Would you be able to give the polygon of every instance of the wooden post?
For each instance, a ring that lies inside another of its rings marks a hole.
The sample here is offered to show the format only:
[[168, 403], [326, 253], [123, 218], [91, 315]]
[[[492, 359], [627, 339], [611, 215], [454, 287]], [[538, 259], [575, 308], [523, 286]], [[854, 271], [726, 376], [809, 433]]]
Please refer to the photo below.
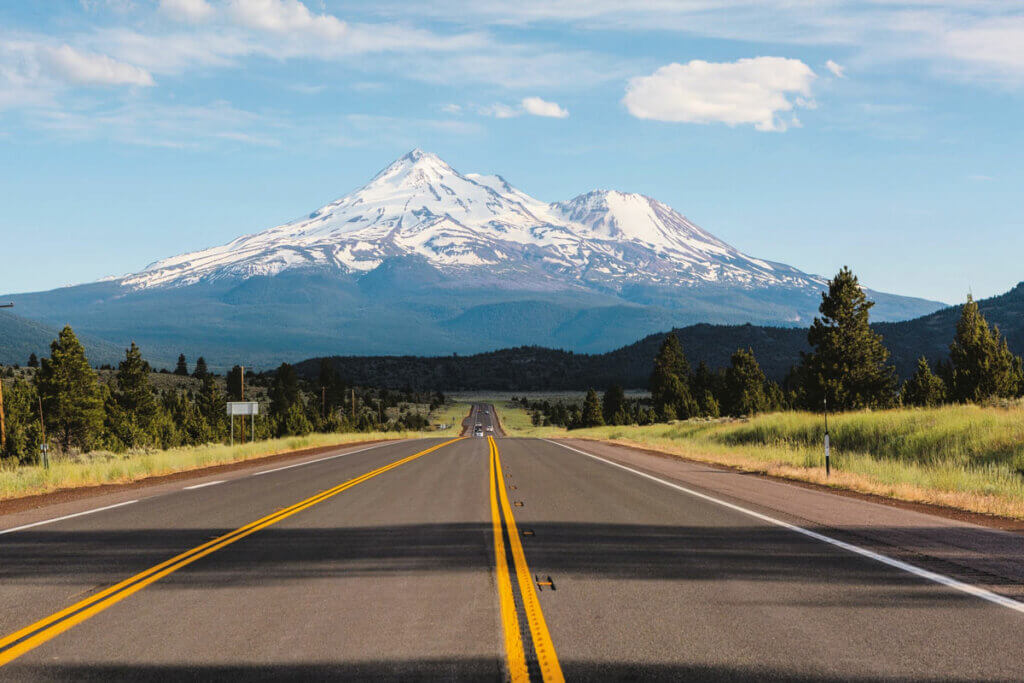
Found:
[[[245, 370], [244, 366], [240, 366], [241, 370], [240, 377], [240, 400], [243, 401], [245, 400], [244, 389], [244, 380]], [[243, 421], [242, 427], [240, 431], [240, 440], [241, 444], [244, 444], [244, 435], [245, 437], [244, 428], [244, 416]], [[233, 421], [233, 415], [232, 418]]]
[[354, 424], [356, 416], [356, 401], [354, 389], [353, 387], [351, 390], [351, 395], [352, 413], [351, 417]]
[[322, 393], [321, 401], [322, 403], [322, 419], [325, 420], [326, 418], [326, 412], [325, 391], [325, 387], [323, 386], [321, 387]]
[[5, 421], [3, 397], [3, 383], [1, 378], [0, 381], [0, 453], [5, 449], [6, 439]]

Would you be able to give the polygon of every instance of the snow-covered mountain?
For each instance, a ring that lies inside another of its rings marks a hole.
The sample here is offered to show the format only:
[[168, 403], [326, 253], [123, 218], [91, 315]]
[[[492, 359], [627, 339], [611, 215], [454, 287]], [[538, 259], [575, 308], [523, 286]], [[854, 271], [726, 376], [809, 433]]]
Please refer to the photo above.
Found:
[[[57, 326], [70, 322], [78, 331], [119, 344], [138, 341], [153, 359], [201, 355], [215, 365], [242, 361], [264, 365], [316, 355], [433, 354], [463, 353], [530, 344], [585, 351], [607, 351], [655, 332], [693, 323], [807, 325], [816, 313], [825, 279], [745, 254], [697, 226], [669, 206], [642, 195], [600, 190], [550, 205], [527, 195], [496, 175], [462, 174], [434, 155], [416, 149], [385, 168], [361, 188], [297, 220], [212, 248], [159, 260], [138, 273], [74, 287], [19, 296], [20, 305], [40, 321]], [[941, 303], [870, 291], [875, 321], [908, 319], [936, 311]]]
[[819, 289], [824, 281], [787, 266], [749, 257], [689, 221], [670, 207], [644, 195], [598, 190], [551, 205], [528, 196], [500, 177], [459, 173], [437, 156], [417, 149], [391, 164], [360, 189], [297, 220], [213, 248], [161, 260], [121, 282], [132, 289], [193, 284], [202, 280], [275, 275], [289, 269], [334, 269], [348, 273], [371, 272], [387, 259], [416, 255], [443, 272], [471, 277], [476, 270], [520, 280], [528, 288], [590, 286], [618, 290], [628, 284], [683, 286], [711, 283], [755, 288], [776, 287]]

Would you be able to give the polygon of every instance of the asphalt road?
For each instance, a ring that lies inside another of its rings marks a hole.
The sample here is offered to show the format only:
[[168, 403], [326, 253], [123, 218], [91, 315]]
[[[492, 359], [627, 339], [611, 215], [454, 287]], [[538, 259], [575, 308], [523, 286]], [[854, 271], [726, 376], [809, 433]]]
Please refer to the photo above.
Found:
[[8, 533], [0, 517], [0, 663], [0, 679], [361, 679], [558, 680], [744, 679], [831, 680], [843, 679], [1011, 680], [1024, 678], [1024, 614], [693, 495], [546, 441], [469, 437], [449, 443], [439, 440], [390, 443], [307, 464], [238, 473], [219, 483], [142, 498], [136, 503]]

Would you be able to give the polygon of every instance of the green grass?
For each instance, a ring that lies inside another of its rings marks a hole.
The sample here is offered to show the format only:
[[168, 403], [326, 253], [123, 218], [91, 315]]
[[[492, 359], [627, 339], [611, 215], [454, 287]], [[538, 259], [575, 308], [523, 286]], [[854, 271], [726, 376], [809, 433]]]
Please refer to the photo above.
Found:
[[468, 405], [448, 403], [430, 415], [430, 422], [456, 424], [448, 429], [425, 432], [322, 433], [268, 440], [232, 446], [216, 444], [151, 451], [137, 451], [125, 453], [94, 452], [72, 458], [55, 459], [48, 470], [34, 465], [0, 465], [0, 500], [49, 492], [61, 489], [115, 483], [127, 483], [147, 478], [216, 465], [237, 462], [304, 449], [384, 439], [396, 439], [458, 435], [462, 418], [468, 413]]
[[520, 436], [563, 436], [603, 440], [648, 448], [703, 461], [906, 500], [938, 504], [983, 513], [1024, 519], [1024, 408], [1020, 404], [1001, 407], [953, 406], [931, 409], [905, 409], [841, 414], [830, 418], [830, 432], [833, 446], [832, 477], [825, 478], [823, 454], [823, 423], [821, 415], [796, 412], [769, 414], [746, 420], [691, 420], [668, 425], [602, 427], [570, 431], [554, 428], [533, 428], [524, 411], [510, 411], [507, 421], [509, 434]]

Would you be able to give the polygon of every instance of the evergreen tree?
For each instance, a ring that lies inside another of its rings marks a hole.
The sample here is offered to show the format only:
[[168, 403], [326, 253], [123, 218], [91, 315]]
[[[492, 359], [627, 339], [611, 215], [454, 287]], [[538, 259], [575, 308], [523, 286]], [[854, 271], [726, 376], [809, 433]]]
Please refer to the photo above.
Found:
[[956, 402], [976, 402], [995, 397], [1004, 398], [1019, 395], [1023, 387], [1021, 359], [1010, 352], [1006, 341], [997, 328], [991, 329], [975, 301], [969, 295], [957, 325], [955, 338], [950, 347], [950, 397]]
[[690, 389], [690, 369], [677, 336], [673, 333], [668, 335], [662, 344], [656, 357], [650, 383], [653, 405], [662, 420], [686, 419], [698, 413], [699, 408], [693, 398]]
[[295, 416], [294, 406], [298, 405], [304, 415], [305, 406], [300, 403], [300, 395], [297, 375], [293, 367], [287, 363], [282, 363], [276, 371], [269, 390], [270, 405], [269, 410], [270, 417], [278, 426], [278, 436], [300, 433], [291, 430], [288, 424], [302, 426], [301, 422]]
[[189, 375], [186, 358], [184, 354], [180, 354], [173, 374], [181, 376], [187, 376]]
[[142, 357], [140, 350], [133, 341], [124, 358], [119, 364], [116, 376], [118, 389], [114, 397], [126, 417], [136, 429], [129, 428], [121, 431], [118, 435], [128, 448], [144, 445], [154, 445], [159, 442], [154, 433], [154, 423], [158, 410], [158, 405], [150, 383], [150, 365]]
[[228, 401], [238, 401], [242, 400], [243, 377], [241, 366], [235, 365], [228, 373], [226, 379]]
[[65, 453], [73, 447], [83, 451], [89, 451], [103, 433], [103, 401], [99, 383], [95, 373], [89, 365], [83, 348], [70, 326], [65, 326], [51, 346], [51, 357], [42, 361], [37, 377], [37, 389], [41, 398], [48, 435], [54, 438]]
[[36, 389], [29, 383], [22, 380], [6, 381], [3, 386], [6, 435], [5, 447], [0, 453], [0, 458], [8, 458], [20, 465], [34, 460], [41, 444], [41, 432], [39, 424]]
[[197, 407], [200, 414], [209, 428], [211, 441], [217, 441], [223, 438], [227, 431], [227, 421], [225, 399], [212, 375], [207, 374], [203, 377], [197, 400]]
[[829, 291], [822, 294], [821, 317], [816, 317], [808, 333], [808, 340], [813, 349], [812, 353], [804, 355], [801, 369], [802, 383], [802, 398], [809, 409], [820, 409], [826, 396], [830, 407], [841, 410], [891, 406], [895, 400], [896, 384], [895, 370], [889, 362], [889, 353], [883, 344], [881, 336], [869, 327], [869, 312], [874, 302], [868, 301], [857, 279], [848, 267], [844, 267], [829, 283]]
[[938, 406], [945, 402], [947, 394], [946, 386], [942, 379], [933, 372], [926, 358], [920, 357], [913, 375], [904, 384], [901, 391], [902, 400], [905, 405], [928, 407]]
[[199, 357], [196, 362], [195, 369], [193, 376], [198, 379], [202, 380], [208, 375], [208, 371], [207, 364], [204, 357]]
[[722, 392], [722, 386], [723, 379], [720, 373], [713, 372], [702, 360], [693, 375], [691, 382], [691, 393], [697, 399], [700, 415], [710, 417], [718, 417], [720, 413], [720, 401], [718, 397]]
[[39, 362], [37, 357], [35, 353], [30, 353], [30, 355], [27, 363], [27, 367], [32, 368], [39, 368]]
[[603, 425], [604, 421], [602, 411], [601, 401], [596, 391], [592, 389], [589, 389], [584, 400], [581, 412], [580, 423], [580, 427], [593, 427]]
[[610, 425], [621, 425], [628, 422], [626, 401], [623, 388], [619, 384], [614, 384], [608, 388], [604, 394], [602, 402], [602, 407], [604, 422]]
[[726, 370], [725, 377], [724, 400], [726, 412], [731, 415], [753, 415], [768, 409], [768, 399], [765, 392], [766, 379], [751, 349], [739, 349], [731, 356], [731, 366]]

